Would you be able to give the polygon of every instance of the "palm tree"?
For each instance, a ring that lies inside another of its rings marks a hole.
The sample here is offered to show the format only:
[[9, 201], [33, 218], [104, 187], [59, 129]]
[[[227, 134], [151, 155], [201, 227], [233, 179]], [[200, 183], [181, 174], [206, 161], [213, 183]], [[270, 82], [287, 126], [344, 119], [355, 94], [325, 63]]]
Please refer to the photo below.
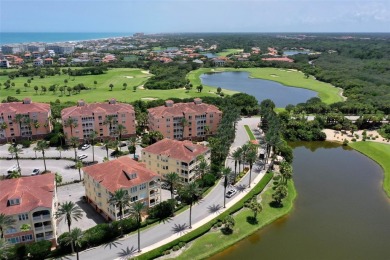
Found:
[[56, 148], [56, 149], [59, 153], [59, 158], [62, 158], [62, 151], [63, 151], [65, 150], [61, 147], [63, 146], [59, 146], [57, 147]]
[[185, 134], [185, 127], [189, 125], [189, 122], [188, 121], [184, 116], [181, 121], [181, 123], [183, 130], [183, 139], [186, 135]]
[[34, 120], [33, 119], [32, 124], [36, 131], [36, 136], [38, 134], [37, 131], [40, 126], [40, 122], [39, 124], [38, 120]]
[[[56, 218], [60, 221], [65, 218], [65, 222], [66, 224], [67, 222], [69, 234], [71, 231], [71, 227], [72, 219], [76, 220], [76, 221], [82, 218], [82, 212], [81, 208], [71, 201], [66, 201], [60, 205], [56, 213]], [[73, 243], [71, 245], [72, 248], [72, 252], [74, 252]]]
[[90, 142], [92, 146], [93, 162], [95, 161], [94, 158], [94, 148], [95, 140], [97, 136], [97, 132], [95, 131], [94, 131], [90, 133], [88, 139], [89, 137]]
[[224, 206], [222, 207], [226, 208], [226, 198], [225, 193], [226, 195], [226, 189], [229, 183], [229, 178], [231, 174], [231, 168], [227, 167], [224, 167], [222, 170], [222, 175], [224, 178], [224, 191], [223, 195], [224, 199]]
[[[0, 122], [0, 130], [6, 130], [8, 128], [8, 124], [6, 122], [2, 122], [1, 124]], [[8, 141], [8, 136], [7, 138], [7, 143]]]
[[135, 218], [137, 222], [138, 242], [138, 252], [141, 252], [140, 243], [140, 230], [142, 219], [142, 212], [145, 208], [146, 207], [144, 202], [139, 201], [135, 201], [137, 202], [134, 202], [131, 208], [131, 215]]
[[275, 191], [272, 195], [272, 197], [277, 205], [281, 205], [283, 199], [287, 196], [288, 192], [287, 187], [284, 185], [279, 185], [275, 190]]
[[[123, 189], [118, 189], [109, 200], [109, 204], [119, 209], [119, 213], [120, 221], [121, 223], [124, 215], [124, 210], [125, 208], [130, 206], [130, 197], [127, 191]], [[121, 230], [121, 236], [123, 236], [123, 231], [121, 227], [120, 232]]]
[[58, 185], [62, 183], [63, 179], [62, 175], [61, 174], [56, 172], [55, 174], [55, 178], [56, 192], [57, 190]]
[[2, 213], [0, 213], [0, 235], [1, 241], [4, 237], [4, 231], [9, 228], [14, 226], [13, 225], [17, 222], [16, 221], [12, 216], [6, 215]]
[[257, 214], [261, 212], [262, 211], [262, 207], [260, 203], [255, 199], [257, 198], [253, 198], [247, 205], [247, 206], [251, 211], [252, 209], [253, 214], [254, 214], [253, 218], [256, 219], [257, 219]]
[[21, 173], [20, 173], [17, 171], [12, 171], [12, 172], [8, 174], [8, 178], [13, 179], [20, 178], [21, 177]]
[[24, 116], [21, 114], [16, 114], [14, 120], [15, 123], [18, 123], [19, 126], [20, 136], [22, 136], [22, 124], [24, 121]]
[[65, 136], [63, 132], [57, 132], [57, 138], [61, 140], [60, 141], [61, 147], [63, 147], [63, 140]]
[[[236, 149], [232, 154], [232, 159], [233, 159], [235, 164], [233, 165], [235, 166], [234, 173], [234, 182], [236, 182], [237, 174], [237, 165], [239, 161], [240, 163], [241, 155], [241, 151], [240, 149]], [[240, 166], [239, 169], [240, 171]]]
[[198, 177], [200, 177], [202, 180], [206, 172], [208, 172], [209, 168], [209, 166], [207, 162], [204, 157], [205, 156], [199, 156], [198, 159], [200, 161], [198, 165], [196, 170]]
[[22, 149], [21, 149], [16, 146], [12, 145], [8, 148], [9, 153], [13, 156], [11, 157], [15, 156], [17, 163], [19, 175], [21, 172], [21, 170], [19, 162], [19, 154], [23, 153], [22, 152]]
[[112, 143], [109, 139], [105, 139], [103, 145], [106, 151], [106, 155], [107, 155], [106, 157], [109, 161], [109, 156], [108, 151], [109, 153], [109, 147], [110, 147]]
[[127, 86], [127, 83], [123, 83], [123, 90], [126, 90]]
[[[121, 124], [118, 124], [116, 129], [117, 135], [118, 133], [119, 141], [123, 140], [122, 139], [122, 135], [127, 132], [127, 130], [125, 126]], [[121, 150], [121, 145], [120, 148]]]
[[292, 178], [293, 169], [291, 165], [288, 162], [284, 161], [280, 164], [280, 171], [282, 178], [282, 183], [287, 184], [287, 181]]
[[248, 187], [250, 187], [251, 181], [251, 174], [253, 165], [257, 158], [257, 152], [254, 150], [250, 150], [247, 154], [247, 160], [249, 164], [250, 167], [249, 168], [250, 171]]
[[75, 164], [75, 167], [78, 169], [80, 182], [82, 180], [81, 173], [81, 169], [83, 166], [83, 165], [82, 161], [78, 160], [77, 160]]
[[71, 132], [71, 136], [73, 137], [73, 128], [76, 128], [78, 125], [77, 120], [76, 120], [73, 118], [69, 117], [68, 119], [65, 119], [64, 123], [64, 127], [69, 127]]
[[[69, 233], [68, 232], [64, 238], [65, 245], [71, 245], [72, 250], [72, 254], [76, 252], [77, 260], [79, 260], [79, 252], [77, 249], [77, 248], [81, 248], [82, 244], [85, 240], [84, 233], [81, 229], [76, 227], [77, 228], [72, 229]], [[76, 248], [76, 251], [73, 249]]]
[[235, 221], [232, 215], [227, 215], [223, 221], [223, 222], [225, 226], [224, 225], [225, 232], [231, 233], [233, 228], [235, 224]]
[[114, 86], [113, 84], [109, 84], [110, 91], [112, 91], [112, 90]]
[[105, 119], [103, 123], [104, 125], [108, 125], [109, 127], [109, 135], [112, 135], [112, 127], [113, 129], [112, 125], [115, 121], [115, 117], [112, 115], [106, 115]]
[[10, 244], [6, 241], [4, 239], [0, 239], [0, 259], [8, 259], [9, 254]]
[[44, 164], [45, 173], [47, 171], [45, 157], [45, 152], [49, 147], [46, 141], [42, 140], [39, 140], [35, 148], [34, 149], [38, 150], [36, 151], [41, 151], [42, 153]]
[[73, 136], [69, 139], [69, 143], [71, 147], [72, 146], [74, 150], [75, 156], [75, 163], [77, 160], [77, 147], [79, 143], [79, 138], [77, 137], [73, 137]]
[[171, 172], [166, 174], [165, 173], [163, 181], [168, 185], [169, 185], [171, 194], [171, 199], [174, 199], [174, 195], [173, 192], [176, 187], [177, 189], [177, 185], [179, 185], [180, 181], [180, 176], [175, 172]]
[[31, 225], [29, 224], [22, 224], [22, 226], [20, 228], [21, 231], [25, 232], [31, 230]]
[[129, 151], [131, 150], [133, 153], [133, 157], [135, 160], [136, 150], [136, 145], [140, 143], [137, 141], [137, 137], [135, 136], [131, 137], [130, 137], [128, 141], [129, 143], [129, 147], [132, 147], [128, 149], [130, 150]]
[[201, 191], [197, 183], [195, 182], [191, 182], [193, 183], [188, 183], [179, 191], [180, 196], [184, 202], [190, 205], [189, 223], [189, 227], [191, 230], [192, 226], [192, 207], [194, 203], [200, 199]]

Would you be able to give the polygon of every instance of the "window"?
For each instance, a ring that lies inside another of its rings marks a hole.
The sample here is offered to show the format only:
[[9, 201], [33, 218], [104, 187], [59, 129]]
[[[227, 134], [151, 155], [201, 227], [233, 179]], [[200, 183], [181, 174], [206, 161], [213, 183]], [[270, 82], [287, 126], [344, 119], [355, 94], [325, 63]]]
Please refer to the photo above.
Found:
[[17, 231], [17, 229], [13, 227], [11, 227], [7, 229], [5, 233], [8, 234], [16, 233]]
[[20, 242], [19, 237], [13, 237], [15, 238], [10, 238], [9, 237], [8, 242], [11, 244], [19, 243]]
[[133, 196], [135, 197], [131, 197], [130, 201], [131, 199], [131, 202], [137, 201], [138, 200], [138, 196]]
[[146, 189], [146, 183], [144, 183], [140, 185], [140, 190]]
[[15, 205], [19, 205], [20, 203], [20, 199], [18, 198], [14, 199], [10, 199], [9, 198], [8, 203], [10, 206]]
[[19, 221], [26, 220], [28, 220], [28, 213], [23, 213], [25, 214], [20, 214], [18, 215]]
[[27, 241], [31, 241], [33, 239], [32, 234], [27, 234], [29, 235], [25, 235], [21, 236], [21, 238], [22, 242]]
[[137, 186], [133, 187], [130, 188], [131, 193], [133, 193], [137, 192]]
[[164, 170], [168, 170], [168, 166], [162, 166], [163, 171]]

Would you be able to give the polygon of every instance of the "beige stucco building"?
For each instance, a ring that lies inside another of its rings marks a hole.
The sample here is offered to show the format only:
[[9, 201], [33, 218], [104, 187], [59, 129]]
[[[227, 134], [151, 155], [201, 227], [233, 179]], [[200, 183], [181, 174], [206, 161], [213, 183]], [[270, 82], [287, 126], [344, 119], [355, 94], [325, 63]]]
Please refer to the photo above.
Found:
[[[0, 212], [8, 216], [12, 216], [16, 223], [11, 227], [4, 231], [5, 238], [10, 244], [27, 243], [35, 241], [50, 240], [54, 246], [57, 238], [56, 231], [56, 227], [55, 212], [57, 204], [57, 197], [55, 187], [55, 176], [51, 173], [46, 174], [0, 181]], [[29, 227], [29, 230], [23, 230], [23, 227]]]
[[[132, 105], [121, 103], [117, 103], [115, 99], [111, 99], [108, 103], [98, 103], [86, 104], [83, 100], [79, 100], [77, 106], [62, 109], [61, 116], [64, 127], [64, 132], [67, 139], [71, 138], [73, 136], [78, 137], [80, 141], [87, 141], [90, 134], [95, 130], [99, 141], [108, 138], [119, 138], [118, 127], [119, 124], [123, 125], [126, 129], [122, 133], [122, 139], [136, 134], [135, 118], [135, 113]], [[74, 123], [71, 125], [67, 125], [66, 122], [71, 119]]]
[[23, 139], [40, 139], [52, 131], [52, 125], [50, 120], [51, 114], [50, 104], [40, 103], [33, 103], [30, 98], [26, 98], [21, 102], [0, 103], [0, 143], [4, 143], [10, 141], [14, 142]]
[[141, 152], [142, 156], [141, 160], [145, 163], [146, 167], [151, 170], [162, 176], [170, 172], [176, 172], [181, 178], [183, 182], [190, 182], [198, 178], [197, 167], [203, 157], [207, 164], [210, 164], [210, 157], [211, 153], [209, 148], [203, 145], [194, 144], [190, 141], [181, 141], [169, 139], [164, 139], [145, 148]]
[[173, 100], [168, 100], [164, 103], [166, 105], [148, 109], [148, 126], [150, 131], [158, 131], [162, 133], [164, 137], [168, 138], [181, 140], [186, 139], [195, 140], [204, 139], [206, 136], [215, 134], [222, 117], [222, 113], [216, 106], [203, 103], [200, 98], [195, 98], [194, 102], [186, 103], [180, 103], [174, 104]]
[[[146, 168], [143, 164], [136, 161], [127, 156], [122, 156], [120, 158], [110, 161], [82, 168], [84, 174], [85, 190], [88, 202], [100, 213], [108, 220], [118, 220], [120, 217], [119, 209], [109, 203], [109, 201], [112, 196], [117, 190], [122, 189], [126, 190], [130, 196], [131, 202], [142, 201], [149, 207], [154, 206], [160, 202], [160, 177], [152, 171]], [[128, 216], [129, 213], [129, 209], [124, 209], [124, 217]]]

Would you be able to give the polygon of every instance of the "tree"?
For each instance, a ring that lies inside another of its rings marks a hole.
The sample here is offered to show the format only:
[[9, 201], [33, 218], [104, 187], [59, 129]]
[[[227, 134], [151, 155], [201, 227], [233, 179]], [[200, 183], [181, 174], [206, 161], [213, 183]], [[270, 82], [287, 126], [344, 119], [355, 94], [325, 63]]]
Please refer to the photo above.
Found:
[[226, 208], [226, 189], [229, 184], [229, 178], [231, 174], [231, 168], [227, 167], [224, 167], [222, 170], [222, 175], [224, 178], [224, 191], [223, 195], [224, 201], [224, 206], [222, 207]]
[[25, 117], [21, 114], [16, 114], [14, 120], [14, 122], [18, 124], [19, 128], [20, 136], [22, 136], [22, 123], [24, 123]]
[[[130, 137], [128, 141], [129, 143], [128, 149], [129, 149], [129, 153], [133, 153], [133, 157], [135, 160], [136, 150], [136, 145], [140, 143], [137, 141], [137, 137], [135, 136], [132, 137]], [[131, 149], [132, 152], [130, 152]]]
[[21, 173], [20, 173], [17, 171], [12, 171], [12, 172], [8, 174], [8, 178], [12, 179], [16, 179], [21, 177]]
[[59, 146], [57, 147], [56, 148], [56, 149], [59, 153], [59, 158], [62, 158], [62, 151], [63, 151], [65, 150], [61, 147], [63, 146]]
[[93, 158], [93, 162], [95, 161], [94, 158], [94, 150], [95, 140], [97, 137], [97, 133], [98, 132], [94, 131], [90, 133], [88, 139], [89, 137], [90, 142], [91, 140], [92, 150]]
[[27, 92], [27, 89], [28, 85], [29, 84], [25, 83], [24, 84], [25, 91], [23, 92]]
[[103, 123], [104, 125], [108, 125], [109, 127], [109, 135], [110, 135], [114, 134], [112, 132], [113, 126], [112, 126], [115, 122], [115, 117], [112, 115], [106, 115], [105, 119]]
[[205, 156], [200, 156], [196, 159], [200, 161], [196, 169], [196, 172], [199, 178], [203, 179], [204, 175], [208, 172], [210, 168], [207, 162], [204, 157]]
[[69, 127], [70, 129], [71, 135], [73, 138], [73, 129], [77, 127], [78, 125], [78, 123], [76, 119], [70, 117], [64, 120], [64, 127]]
[[[6, 130], [8, 128], [8, 124], [5, 122], [1, 122], [0, 125], [0, 130]], [[7, 138], [7, 143], [8, 141], [8, 136]]]
[[66, 89], [68, 92], [68, 96], [72, 95], [71, 94], [72, 88], [68, 86]]
[[287, 187], [284, 185], [278, 185], [275, 191], [272, 195], [272, 197], [277, 206], [283, 205], [282, 204], [282, 200], [287, 196], [288, 192]]
[[20, 228], [21, 231], [25, 232], [31, 230], [31, 225], [29, 224], [22, 224], [22, 226]]
[[56, 191], [58, 186], [58, 185], [62, 183], [63, 179], [62, 175], [61, 174], [56, 172], [55, 175], [55, 179]]
[[2, 213], [0, 213], [0, 235], [1, 241], [4, 237], [4, 231], [8, 229], [9, 228], [13, 227], [13, 226], [16, 222], [16, 221], [12, 216], [6, 215]]
[[75, 155], [75, 159], [74, 157], [75, 163], [77, 160], [77, 147], [79, 143], [79, 141], [78, 137], [73, 137], [73, 136], [69, 139], [69, 143], [71, 147], [73, 147]]
[[283, 161], [280, 165], [280, 171], [282, 178], [281, 182], [285, 184], [287, 184], [287, 181], [292, 178], [293, 169], [291, 165], [291, 164], [287, 163], [289, 162]]
[[109, 139], [105, 139], [103, 143], [103, 145], [106, 151], [106, 153], [107, 157], [106, 155], [107, 160], [109, 160], [109, 152], [108, 154], [109, 150], [109, 146], [110, 147], [112, 143]]
[[199, 200], [201, 195], [201, 191], [197, 183], [195, 182], [191, 182], [193, 183], [188, 183], [182, 187], [179, 192], [180, 196], [184, 202], [190, 205], [189, 222], [189, 227], [191, 230], [192, 226], [192, 207], [195, 202]]
[[126, 90], [127, 86], [127, 83], [123, 83], [123, 90]]
[[[109, 204], [119, 209], [119, 215], [121, 223], [124, 215], [124, 210], [125, 208], [130, 206], [130, 197], [127, 191], [123, 189], [118, 189], [120, 190], [116, 190], [112, 197], [109, 200]], [[121, 236], [123, 236], [123, 230], [121, 227], [120, 232], [121, 232]], [[115, 215], [117, 214], [115, 211]]]
[[252, 210], [253, 214], [254, 214], [253, 218], [256, 219], [257, 219], [257, 214], [261, 212], [262, 211], [262, 207], [260, 203], [255, 199], [257, 198], [253, 198], [246, 206], [251, 210]]
[[45, 172], [47, 171], [45, 157], [45, 152], [49, 147], [46, 141], [42, 140], [39, 140], [35, 148], [33, 149], [37, 149], [35, 150], [42, 152], [43, 159]]
[[79, 174], [79, 178], [80, 182], [82, 180], [81, 173], [81, 169], [83, 166], [83, 165], [82, 161], [78, 160], [77, 160], [75, 164], [75, 166], [78, 170]]
[[139, 201], [135, 201], [137, 202], [134, 202], [131, 208], [130, 214], [134, 217], [137, 223], [138, 242], [138, 252], [141, 252], [140, 241], [140, 230], [142, 218], [142, 212], [146, 206], [145, 206], [144, 202]]
[[97, 81], [95, 79], [94, 83], [94, 87], [96, 90]]
[[109, 84], [110, 91], [112, 91], [112, 90], [114, 86], [113, 84]]
[[249, 188], [251, 184], [251, 174], [253, 165], [257, 158], [257, 153], [256, 151], [251, 149], [248, 153], [246, 157], [250, 167], [249, 168], [250, 172], [248, 186]]
[[174, 199], [174, 189], [176, 189], [180, 182], [180, 176], [175, 172], [171, 172], [166, 174], [165, 173], [163, 181], [168, 185], [171, 193], [171, 199]]
[[10, 244], [6, 241], [4, 239], [0, 239], [0, 259], [8, 259], [9, 254]]
[[[234, 173], [234, 183], [236, 182], [237, 176], [237, 164], [241, 161], [242, 151], [242, 150], [238, 148], [238, 149], [235, 150], [232, 154], [232, 159], [233, 159], [235, 164], [233, 165], [235, 166]], [[240, 168], [239, 166], [239, 170], [240, 172]]]
[[81, 229], [76, 227], [77, 228], [72, 229], [69, 233], [67, 233], [63, 240], [65, 245], [71, 245], [72, 249], [72, 253], [74, 253], [76, 252], [77, 260], [79, 260], [79, 253], [78, 248], [81, 248], [82, 244], [85, 240], [84, 233]]
[[22, 149], [19, 148], [15, 145], [16, 146], [13, 145], [9, 146], [8, 151], [12, 156], [13, 157], [14, 155], [17, 162], [18, 169], [19, 175], [21, 172], [21, 170], [19, 162], [19, 154], [23, 153], [22, 152]]
[[118, 124], [116, 129], [117, 135], [118, 133], [119, 141], [123, 140], [122, 139], [122, 135], [126, 133], [127, 131], [126, 127], [124, 125], [120, 124]]
[[217, 90], [218, 95], [220, 95], [221, 91], [222, 91], [221, 87], [218, 87]]
[[224, 226], [224, 229], [225, 233], [230, 234], [231, 234], [233, 230], [232, 230], [235, 224], [235, 221], [232, 215], [228, 215], [224, 218], [223, 222]]
[[199, 85], [198, 87], [197, 85], [197, 89], [199, 93], [201, 93], [203, 89], [203, 85]]

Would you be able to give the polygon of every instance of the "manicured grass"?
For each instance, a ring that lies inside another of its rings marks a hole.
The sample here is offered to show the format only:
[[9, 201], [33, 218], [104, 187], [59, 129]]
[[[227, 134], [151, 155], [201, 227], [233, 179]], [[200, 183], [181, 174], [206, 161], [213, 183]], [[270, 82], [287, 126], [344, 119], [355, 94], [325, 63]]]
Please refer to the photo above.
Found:
[[374, 160], [383, 168], [384, 174], [383, 188], [390, 198], [390, 145], [388, 144], [372, 142], [367, 141], [365, 142], [361, 142], [349, 143], [349, 146]]
[[330, 84], [319, 81], [313, 78], [314, 77], [305, 78], [303, 73], [298, 71], [281, 69], [275, 68], [244, 68], [240, 69], [228, 68], [221, 68], [213, 69], [207, 68], [203, 68], [195, 71], [190, 72], [187, 77], [188, 77], [194, 86], [200, 85], [201, 82], [199, 77], [203, 74], [209, 72], [239, 71], [245, 71], [250, 73], [250, 77], [263, 79], [275, 81], [287, 86], [303, 88], [315, 91], [318, 93], [318, 97], [324, 102], [328, 104], [343, 101], [342, 97], [339, 94], [341, 90], [335, 87]]
[[230, 54], [240, 53], [243, 52], [243, 49], [226, 49], [221, 52], [215, 53], [218, 55], [216, 56], [225, 57]]
[[211, 231], [195, 240], [191, 246], [175, 259], [204, 259], [213, 255], [225, 249], [252, 234], [266, 225], [285, 215], [291, 211], [293, 207], [293, 202], [297, 194], [293, 182], [289, 182], [288, 187], [288, 197], [283, 202], [284, 206], [281, 208], [273, 208], [268, 205], [272, 200], [271, 196], [273, 192], [271, 188], [262, 194], [262, 203], [263, 211], [257, 216], [258, 223], [253, 225], [248, 223], [247, 218], [253, 216], [253, 212], [245, 208], [234, 215], [235, 223], [232, 234], [228, 235], [224, 235], [221, 231]]
[[[118, 101], [126, 102], [130, 102], [144, 98], [153, 98], [168, 99], [173, 97], [180, 98], [188, 98], [208, 96], [216, 96], [216, 89], [212, 88], [204, 88], [202, 92], [198, 93], [195, 87], [188, 92], [184, 89], [162, 90], [146, 90], [137, 88], [136, 92], [132, 91], [134, 86], [138, 87], [144, 84], [151, 74], [144, 74], [141, 69], [118, 68], [108, 70], [106, 74], [98, 75], [71, 77], [67, 75], [53, 76], [41, 79], [38, 77], [34, 77], [29, 88], [28, 86], [25, 93], [24, 83], [30, 78], [24, 77], [15, 78], [12, 82], [15, 82], [15, 86], [8, 89], [4, 89], [4, 85], [0, 87], [0, 97], [4, 98], [8, 96], [13, 96], [19, 99], [26, 97], [31, 97], [34, 102], [49, 102], [58, 99], [62, 102], [69, 101], [76, 101], [83, 98], [86, 102], [101, 102], [115, 97]], [[90, 90], [82, 90], [80, 94], [72, 94], [68, 97], [68, 92], [61, 96], [59, 91], [55, 94], [48, 91], [44, 94], [40, 94], [41, 86], [45, 86], [47, 89], [52, 85], [57, 84], [60, 86], [65, 86], [64, 79], [68, 80], [67, 86], [73, 87], [78, 84], [83, 83], [86, 87], [90, 87]], [[9, 78], [6, 76], [0, 76], [0, 83], [4, 83]], [[127, 89], [122, 91], [123, 83], [127, 83]], [[39, 86], [38, 94], [34, 91], [34, 86]], [[109, 87], [110, 83], [114, 85], [113, 91], [110, 91]], [[21, 93], [16, 95], [16, 89], [20, 89]], [[96, 90], [94, 84], [95, 79], [97, 82]], [[224, 94], [230, 94], [226, 92]]]
[[256, 140], [256, 139], [248, 125], [244, 125], [246, 131], [251, 141], [252, 140]]

